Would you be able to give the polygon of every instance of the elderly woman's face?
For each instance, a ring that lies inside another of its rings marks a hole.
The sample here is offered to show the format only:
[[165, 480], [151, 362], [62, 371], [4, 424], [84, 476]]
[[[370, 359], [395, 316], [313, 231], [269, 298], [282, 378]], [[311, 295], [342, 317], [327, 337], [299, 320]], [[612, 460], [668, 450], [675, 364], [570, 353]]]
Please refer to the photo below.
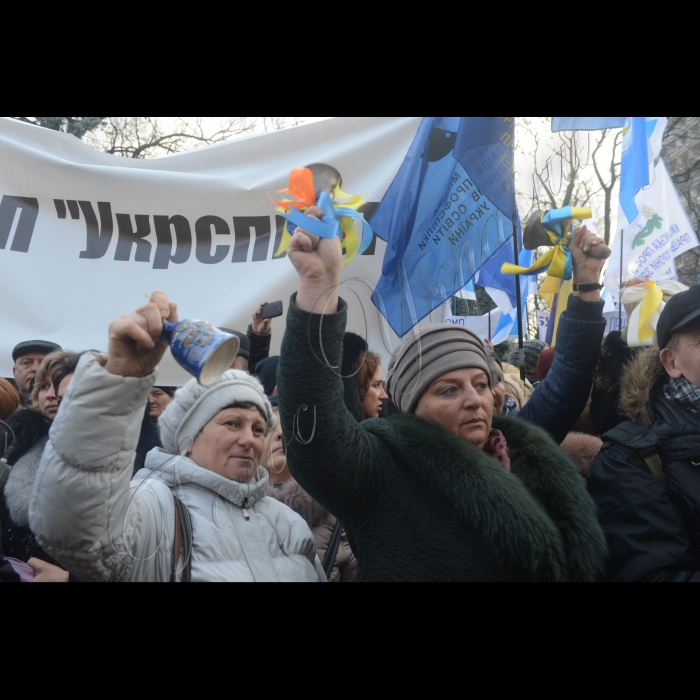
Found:
[[479, 449], [483, 449], [489, 438], [491, 432], [494, 409], [494, 395], [489, 386], [489, 379], [483, 370], [475, 368], [454, 371], [444, 375], [433, 383], [423, 395], [416, 410], [416, 415], [437, 424], [454, 434], [462, 438]]
[[188, 455], [198, 466], [211, 471], [231, 481], [246, 483], [255, 477], [263, 455], [265, 443], [266, 422], [258, 411], [241, 408], [229, 408], [222, 411], [208, 423], [195, 440]]
[[[272, 477], [285, 474], [287, 466], [287, 461], [284, 449], [282, 428], [279, 425], [270, 433], [264, 442], [264, 448], [262, 464], [268, 471]], [[274, 411], [277, 416], [280, 413], [276, 407]]]

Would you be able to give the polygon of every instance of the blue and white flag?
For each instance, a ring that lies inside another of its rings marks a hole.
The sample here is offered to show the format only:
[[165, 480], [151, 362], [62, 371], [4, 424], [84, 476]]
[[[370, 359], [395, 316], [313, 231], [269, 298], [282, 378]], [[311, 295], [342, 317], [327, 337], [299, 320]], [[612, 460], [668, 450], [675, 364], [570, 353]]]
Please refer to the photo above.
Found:
[[[698, 239], [673, 182], [662, 159], [657, 166], [653, 185], [641, 191], [635, 201], [641, 213], [618, 233], [612, 246], [613, 252], [606, 274], [605, 285], [610, 299], [614, 304], [619, 301], [621, 284], [633, 277], [647, 277], [658, 283], [677, 280], [677, 270], [674, 262], [676, 258], [699, 245]], [[624, 222], [624, 213], [620, 213], [620, 221]], [[622, 281], [619, 275], [622, 269]]]
[[373, 301], [399, 337], [403, 336], [468, 283], [487, 260], [512, 238], [515, 206], [513, 138], [514, 134], [514, 117], [425, 117], [399, 173], [372, 219], [373, 230], [388, 244], [381, 277], [373, 296]]
[[582, 130], [590, 131], [614, 128], [625, 128], [623, 146], [621, 176], [620, 205], [625, 220], [618, 226], [618, 230], [636, 219], [640, 213], [635, 200], [641, 190], [653, 184], [655, 176], [655, 161], [660, 155], [665, 131], [668, 121], [667, 117], [552, 117], [552, 128], [553, 132]]
[[[502, 247], [498, 254], [486, 263], [480, 272], [479, 281], [502, 313], [499, 323], [493, 334], [492, 341], [495, 346], [504, 342], [511, 336], [518, 334], [518, 325], [516, 275], [503, 275], [501, 269], [505, 263], [516, 264], [512, 239], [508, 245]], [[520, 276], [522, 312], [523, 318], [527, 318], [527, 300], [532, 277]], [[530, 267], [534, 261], [534, 251], [525, 250], [520, 246], [521, 250], [517, 264], [524, 267]], [[518, 217], [519, 242], [522, 236], [519, 218]]]
[[457, 292], [456, 296], [461, 299], [469, 301], [477, 301], [476, 291], [474, 283], [474, 280], [471, 280], [462, 291]]
[[628, 117], [552, 117], [552, 132], [569, 131], [591, 131], [618, 128], [623, 128], [626, 124]]
[[667, 117], [631, 117], [626, 129], [623, 144], [621, 173], [620, 208], [624, 218], [618, 225], [618, 230], [634, 221], [639, 216], [639, 209], [636, 199], [640, 192], [654, 183], [655, 179], [655, 161], [660, 155], [663, 144], [663, 138], [668, 121]]

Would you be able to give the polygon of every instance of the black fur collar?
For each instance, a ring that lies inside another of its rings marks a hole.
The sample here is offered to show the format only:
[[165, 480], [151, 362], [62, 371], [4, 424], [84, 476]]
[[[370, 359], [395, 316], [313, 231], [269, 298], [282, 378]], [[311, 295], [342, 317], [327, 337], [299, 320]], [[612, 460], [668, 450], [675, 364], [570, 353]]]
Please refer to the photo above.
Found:
[[[52, 423], [41, 414], [27, 409], [23, 409], [10, 416], [6, 422], [15, 432], [16, 440], [14, 449], [9, 459], [10, 464], [14, 464], [31, 450], [31, 448], [48, 435]], [[4, 431], [3, 429], [0, 442], [1, 446], [0, 449], [4, 449]]]
[[509, 474], [492, 458], [436, 425], [411, 415], [400, 415], [388, 422], [374, 421], [366, 425], [368, 430], [382, 436], [400, 462], [449, 499], [470, 525], [480, 532], [486, 544], [505, 566], [510, 564], [525, 572], [535, 581], [595, 581], [603, 569], [607, 552], [605, 537], [597, 521], [595, 507], [580, 481], [574, 465], [544, 432], [521, 419], [495, 418], [493, 427], [504, 433], [511, 453], [513, 474]]

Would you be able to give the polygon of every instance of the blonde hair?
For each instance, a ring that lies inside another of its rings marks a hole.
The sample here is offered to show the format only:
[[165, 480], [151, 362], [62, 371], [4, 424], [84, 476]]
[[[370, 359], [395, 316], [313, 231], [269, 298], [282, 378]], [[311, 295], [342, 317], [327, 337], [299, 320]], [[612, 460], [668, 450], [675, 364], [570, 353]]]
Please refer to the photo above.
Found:
[[28, 405], [29, 410], [38, 413], [40, 412], [39, 399], [39, 394], [43, 385], [50, 381], [55, 370], [68, 359], [75, 354], [72, 351], [60, 350], [47, 355], [44, 359], [36, 375], [33, 388]]
[[518, 399], [521, 409], [525, 406], [534, 393], [534, 389], [532, 385], [528, 380], [522, 381], [520, 377], [520, 371], [511, 365], [504, 365], [504, 382], [506, 389], [511, 391]]

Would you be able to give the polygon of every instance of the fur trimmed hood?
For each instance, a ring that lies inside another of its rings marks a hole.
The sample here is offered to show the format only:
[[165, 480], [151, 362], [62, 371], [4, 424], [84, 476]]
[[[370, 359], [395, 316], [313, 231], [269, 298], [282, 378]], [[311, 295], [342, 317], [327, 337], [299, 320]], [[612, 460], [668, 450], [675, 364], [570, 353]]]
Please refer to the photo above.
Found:
[[603, 447], [603, 443], [601, 439], [590, 435], [576, 432], [571, 432], [561, 446], [561, 449], [565, 452], [578, 468], [579, 474], [584, 484], [587, 485], [587, 478], [593, 463]]
[[663, 395], [663, 389], [669, 383], [669, 378], [660, 360], [660, 354], [658, 348], [645, 348], [629, 364], [623, 373], [621, 382], [622, 388], [620, 403], [620, 407], [631, 422], [647, 427], [651, 427], [653, 421], [650, 411], [650, 405], [655, 397]]
[[503, 565], [526, 573], [532, 581], [595, 581], [603, 570], [607, 553], [605, 537], [597, 521], [595, 506], [582, 485], [575, 466], [545, 432], [522, 420], [503, 417], [494, 417], [494, 427], [505, 435], [512, 458], [512, 474], [508, 473], [489, 456], [438, 426], [412, 415], [392, 417], [390, 427], [377, 420], [367, 424], [367, 429], [382, 435], [397, 459], [416, 474], [427, 486], [440, 492], [482, 537], [485, 546]]
[[294, 479], [290, 479], [280, 488], [271, 485], [268, 491], [267, 495], [281, 502], [304, 519], [312, 531], [321, 526], [328, 517], [329, 512], [316, 502], [311, 497]]

